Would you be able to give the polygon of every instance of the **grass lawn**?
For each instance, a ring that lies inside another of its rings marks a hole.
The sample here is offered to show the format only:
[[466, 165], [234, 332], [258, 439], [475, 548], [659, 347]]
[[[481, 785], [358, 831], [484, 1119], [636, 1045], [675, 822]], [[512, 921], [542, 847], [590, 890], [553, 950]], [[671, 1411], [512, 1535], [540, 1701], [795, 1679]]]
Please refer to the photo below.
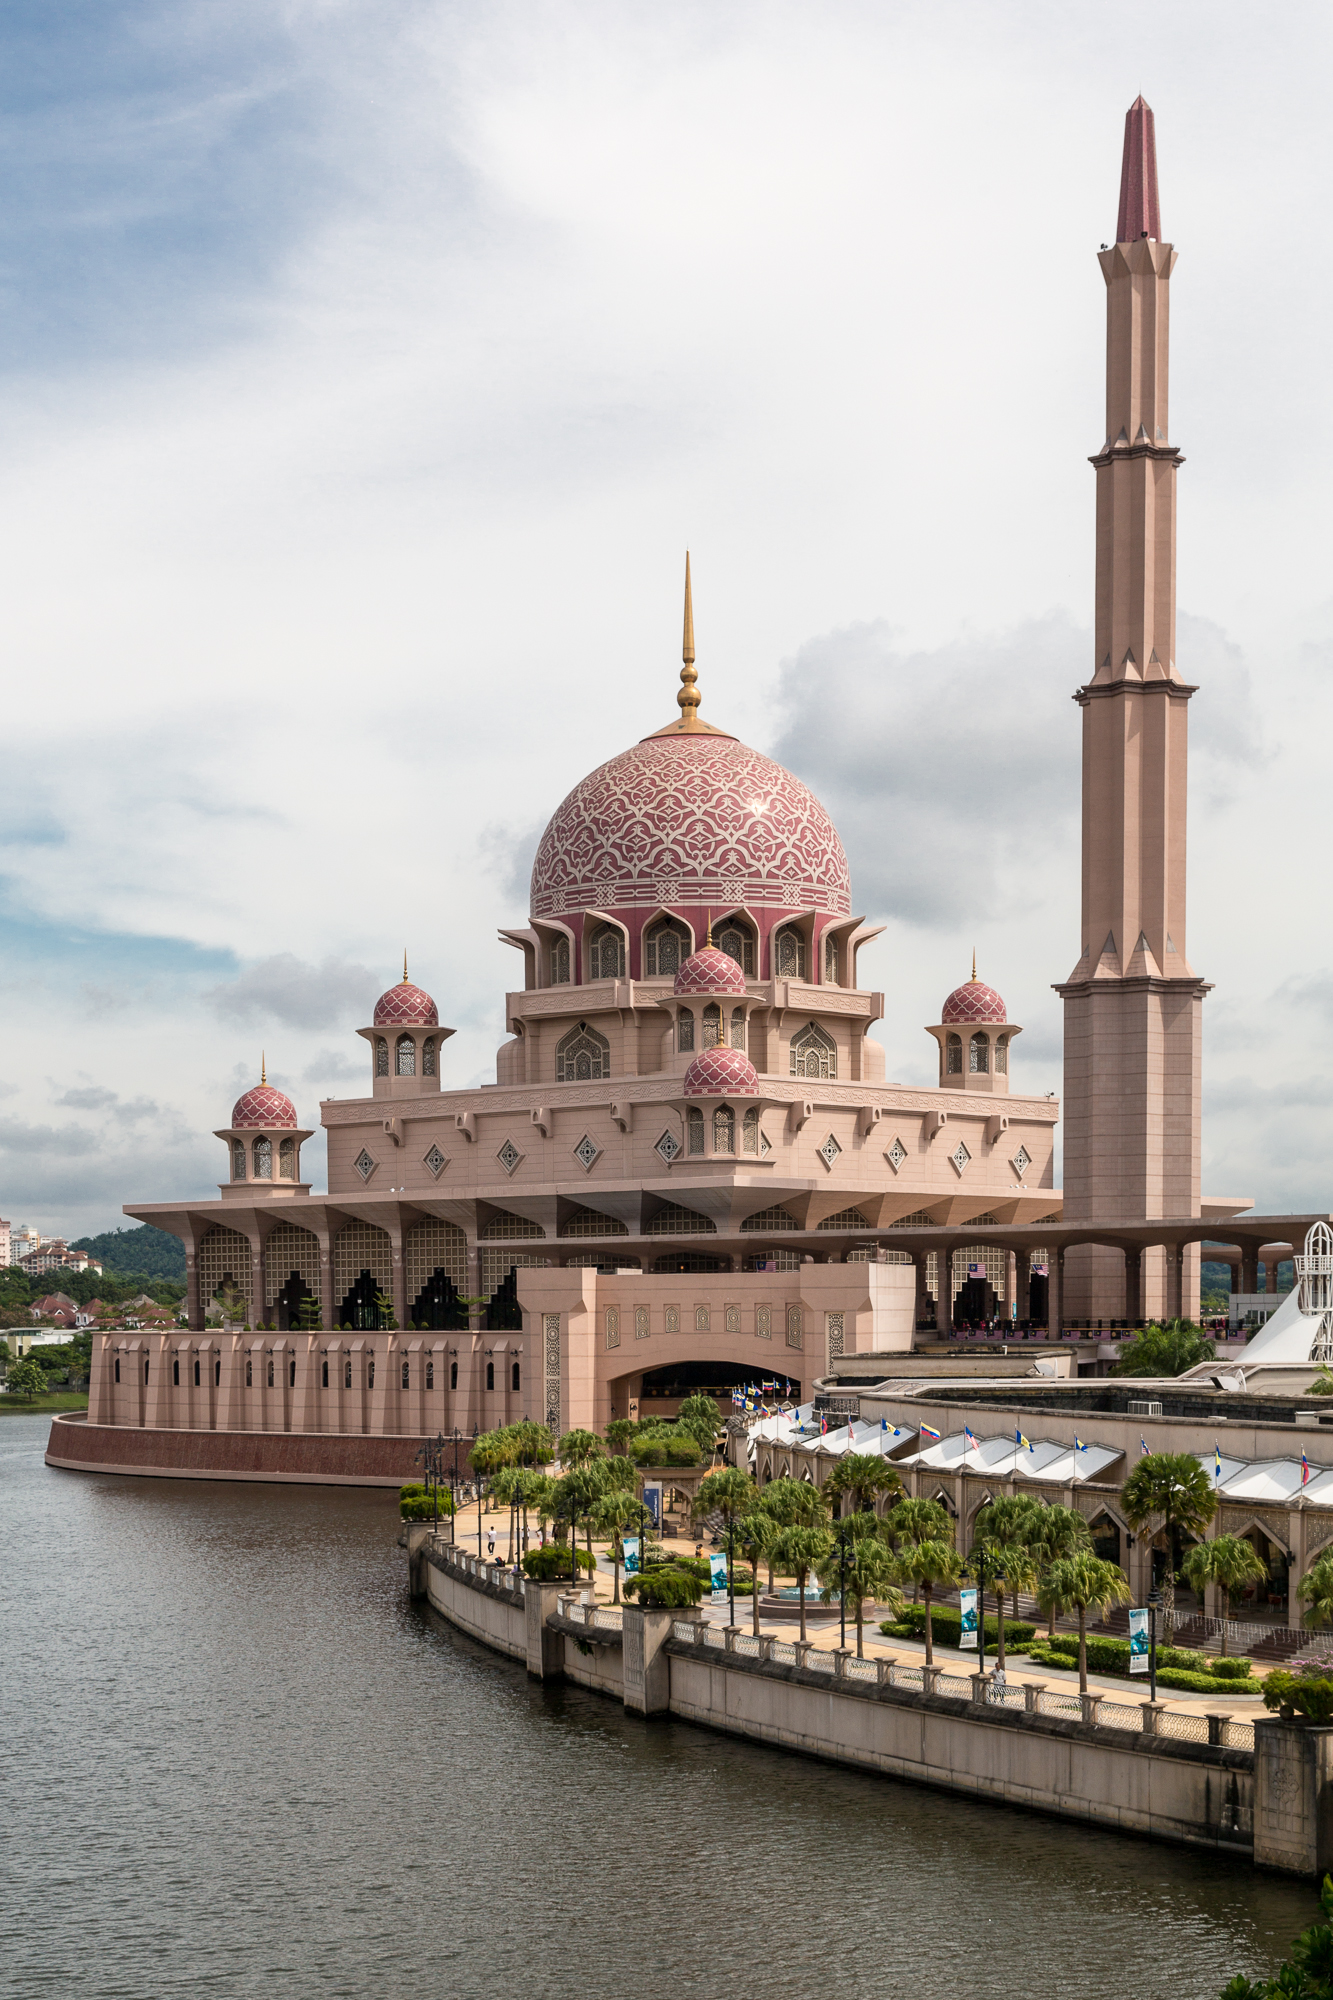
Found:
[[88, 1406], [88, 1396], [86, 1392], [53, 1392], [26, 1401], [16, 1396], [0, 1395], [0, 1414], [41, 1414], [77, 1410], [86, 1410]]

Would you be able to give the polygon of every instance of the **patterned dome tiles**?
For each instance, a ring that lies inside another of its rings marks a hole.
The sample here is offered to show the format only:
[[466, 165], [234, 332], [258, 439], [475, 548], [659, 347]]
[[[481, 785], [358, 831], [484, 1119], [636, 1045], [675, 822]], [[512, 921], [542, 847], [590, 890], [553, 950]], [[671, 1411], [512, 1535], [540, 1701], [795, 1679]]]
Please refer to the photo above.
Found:
[[273, 1087], [265, 1084], [247, 1090], [236, 1102], [232, 1110], [231, 1123], [233, 1129], [296, 1127], [298, 1123], [295, 1107], [287, 1096]]
[[539, 846], [532, 875], [531, 910], [536, 918], [589, 908], [643, 909], [664, 902], [723, 908], [733, 905], [811, 907], [834, 917], [850, 914], [850, 882], [845, 852], [826, 809], [804, 784], [772, 760], [727, 736], [649, 738], [601, 765], [578, 784], [554, 813]]
[[715, 1047], [704, 1051], [694, 1057], [685, 1073], [683, 1093], [687, 1096], [717, 1095], [755, 1095], [758, 1090], [758, 1077], [752, 1063], [742, 1051], [723, 1047]]
[[674, 980], [674, 992], [677, 996], [716, 993], [745, 996], [746, 988], [745, 973], [733, 957], [714, 946], [706, 946], [685, 960]]
[[437, 1005], [428, 993], [407, 981], [402, 981], [381, 995], [375, 1006], [373, 1017], [373, 1026], [390, 1026], [404, 1024], [438, 1026]]
[[944, 1024], [1004, 1024], [1007, 1020], [1005, 1004], [1001, 996], [987, 985], [974, 979], [955, 990], [945, 1001], [941, 1017]]

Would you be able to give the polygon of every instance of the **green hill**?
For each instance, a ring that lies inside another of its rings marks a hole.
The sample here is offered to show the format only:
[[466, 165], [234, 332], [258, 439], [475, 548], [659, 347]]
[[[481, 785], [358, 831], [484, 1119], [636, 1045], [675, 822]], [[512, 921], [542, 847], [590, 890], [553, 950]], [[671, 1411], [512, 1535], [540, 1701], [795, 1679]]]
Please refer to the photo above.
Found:
[[80, 1239], [70, 1247], [86, 1251], [100, 1261], [108, 1273], [172, 1280], [183, 1285], [186, 1277], [185, 1249], [181, 1239], [147, 1224], [131, 1228], [119, 1229]]

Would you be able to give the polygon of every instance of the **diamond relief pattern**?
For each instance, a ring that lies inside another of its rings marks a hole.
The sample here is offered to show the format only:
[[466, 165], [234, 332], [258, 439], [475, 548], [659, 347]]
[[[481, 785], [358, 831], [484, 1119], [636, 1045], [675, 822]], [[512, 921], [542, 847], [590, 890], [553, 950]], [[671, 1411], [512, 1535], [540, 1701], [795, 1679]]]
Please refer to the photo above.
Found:
[[1024, 1146], [1020, 1146], [1012, 1161], [1016, 1176], [1021, 1181], [1031, 1163], [1031, 1157]]
[[599, 1156], [600, 1149], [586, 1133], [574, 1148], [574, 1155], [586, 1172], [590, 1171]]
[[424, 1157], [424, 1163], [434, 1178], [438, 1178], [448, 1164], [448, 1156], [445, 1156], [437, 1144], [433, 1144], [429, 1151]]
[[900, 1139], [896, 1137], [886, 1153], [886, 1157], [896, 1175], [908, 1158], [907, 1152]]
[[374, 1171], [377, 1163], [363, 1147], [353, 1164], [355, 1169], [364, 1181], [368, 1181]]
[[524, 1156], [511, 1139], [507, 1139], [498, 1152], [497, 1158], [507, 1175], [512, 1175]]
[[681, 1144], [670, 1131], [664, 1131], [656, 1143], [655, 1150], [668, 1166], [678, 1156], [681, 1150]]
[[842, 1149], [835, 1137], [831, 1132], [818, 1150], [819, 1156], [823, 1161], [827, 1169], [831, 1171]]
[[[727, 736], [648, 738], [591, 772], [557, 808], [540, 843], [532, 875], [531, 910], [537, 916], [580, 907], [632, 909], [661, 901], [772, 906], [774, 882], [782, 880], [781, 901], [790, 906], [808, 902], [828, 914], [850, 915], [850, 886], [845, 853], [828, 813], [805, 785], [770, 759]], [[608, 856], [615, 871], [614, 884], [606, 876]], [[676, 894], [658, 894], [670, 884]]]
[[964, 1143], [960, 1141], [954, 1152], [950, 1155], [951, 1161], [960, 1177], [970, 1162], [972, 1156]]

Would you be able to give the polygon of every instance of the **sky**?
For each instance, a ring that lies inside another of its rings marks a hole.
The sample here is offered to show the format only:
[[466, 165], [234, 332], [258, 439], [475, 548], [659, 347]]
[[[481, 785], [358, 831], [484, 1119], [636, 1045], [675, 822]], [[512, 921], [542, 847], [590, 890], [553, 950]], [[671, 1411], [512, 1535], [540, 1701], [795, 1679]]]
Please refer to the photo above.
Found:
[[1141, 90], [1155, 109], [1164, 232], [1181, 252], [1172, 287], [1172, 433], [1181, 447], [1178, 666], [1193, 683], [1189, 959], [1215, 986], [1204, 1007], [1204, 1191], [1253, 1198], [1262, 1210], [1333, 1207], [1325, 1121], [1333, 1104], [1333, 954], [1324, 861], [1333, 646], [1326, 337], [1333, 273], [1321, 254], [1333, 145], [1325, 113], [1333, 18], [1323, 6], [952, 4], [413, 5], [411, 0], [72, 1], [58, 9], [18, 0], [0, 15], [0, 646], [9, 740], [0, 810], [0, 1214], [71, 1235], [116, 1225], [122, 1202], [208, 1196], [226, 1164], [214, 1132], [261, 1063], [315, 1126], [320, 1098], [364, 1092], [364, 1026], [404, 953], [449, 1025], [444, 1086], [490, 1082], [520, 959], [495, 933], [525, 920], [527, 868], [544, 822], [579, 777], [674, 715], [684, 550], [692, 549], [702, 713], [790, 766], [825, 800], [848, 847], [857, 910], [887, 929], [861, 959], [862, 983], [884, 991], [888, 1077], [931, 1082], [941, 998], [977, 963], [1022, 1026], [1014, 1086], [1060, 1090], [1060, 981], [1078, 958], [1078, 685], [1092, 674], [1093, 471], [1103, 420], [1104, 289], [1095, 254], [1114, 229], [1124, 111]]

